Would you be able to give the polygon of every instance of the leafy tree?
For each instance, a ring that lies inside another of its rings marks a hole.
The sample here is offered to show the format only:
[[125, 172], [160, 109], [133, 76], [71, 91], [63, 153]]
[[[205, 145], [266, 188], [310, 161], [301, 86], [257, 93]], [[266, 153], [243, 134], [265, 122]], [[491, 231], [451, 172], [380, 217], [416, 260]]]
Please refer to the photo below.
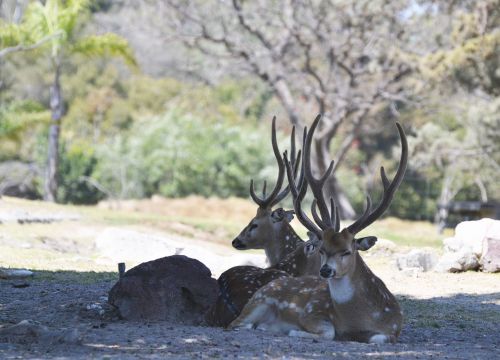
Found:
[[[331, 141], [337, 135], [342, 135], [343, 139], [335, 156], [337, 166], [342, 163], [347, 151], [360, 135], [362, 125], [382, 107], [405, 100], [407, 94], [402, 82], [411, 72], [411, 67], [401, 53], [408, 36], [403, 13], [413, 2], [405, 1], [347, 1], [341, 0], [319, 1], [290, 1], [284, 0], [268, 2], [234, 0], [225, 2], [197, 0], [168, 0], [168, 6], [156, 6], [155, 11], [162, 12], [171, 19], [171, 27], [186, 46], [207, 59], [214, 59], [218, 68], [228, 64], [254, 76], [266, 84], [281, 104], [292, 124], [303, 127], [319, 112], [325, 116], [314, 142], [315, 156], [313, 160], [316, 170], [321, 173], [328, 167]], [[340, 206], [342, 217], [351, 217], [355, 214], [334, 175], [327, 190]]]
[[65, 112], [63, 95], [61, 88], [61, 74], [64, 70], [64, 65], [72, 56], [79, 54], [90, 57], [105, 56], [118, 56], [125, 60], [129, 65], [136, 66], [135, 60], [126, 40], [115, 34], [93, 35], [81, 37], [82, 24], [89, 21], [89, 0], [48, 0], [44, 1], [33, 1], [27, 7], [21, 22], [17, 24], [1, 24], [0, 33], [1, 54], [5, 55], [11, 52], [25, 50], [35, 50], [41, 55], [50, 59], [53, 79], [50, 89], [50, 100], [51, 120], [49, 130], [47, 161], [45, 180], [44, 198], [49, 201], [56, 201], [58, 182], [59, 142], [61, 122]]
[[422, 6], [426, 9], [424, 16], [435, 26], [429, 29], [427, 39], [420, 38], [419, 47], [427, 48], [424, 56], [419, 56], [419, 71], [428, 84], [429, 94], [426, 112], [420, 119], [416, 129], [414, 165], [430, 177], [441, 178], [441, 190], [438, 201], [441, 206], [441, 214], [437, 214], [436, 219], [446, 217], [446, 205], [466, 189], [477, 188], [476, 199], [486, 201], [500, 193], [497, 180], [500, 176], [500, 118], [499, 114], [500, 94], [500, 56], [500, 2], [496, 0], [474, 1], [463, 0], [454, 2], [438, 1], [421, 1]]

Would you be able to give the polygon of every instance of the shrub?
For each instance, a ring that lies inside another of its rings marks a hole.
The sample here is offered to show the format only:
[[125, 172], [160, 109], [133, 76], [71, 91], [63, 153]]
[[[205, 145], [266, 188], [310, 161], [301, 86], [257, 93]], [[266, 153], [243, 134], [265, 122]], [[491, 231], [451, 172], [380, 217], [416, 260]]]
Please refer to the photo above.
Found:
[[269, 172], [276, 175], [266, 168], [274, 166], [269, 139], [260, 132], [242, 125], [235, 126], [227, 122], [202, 119], [191, 115], [185, 115], [175, 111], [170, 111], [163, 115], [145, 118], [135, 123], [127, 137], [116, 137], [105, 147], [101, 147], [98, 152], [99, 164], [95, 177], [117, 197], [144, 197], [157, 193], [171, 197], [177, 197], [195, 194], [206, 196], [248, 196], [248, 186], [251, 176], [260, 181]]

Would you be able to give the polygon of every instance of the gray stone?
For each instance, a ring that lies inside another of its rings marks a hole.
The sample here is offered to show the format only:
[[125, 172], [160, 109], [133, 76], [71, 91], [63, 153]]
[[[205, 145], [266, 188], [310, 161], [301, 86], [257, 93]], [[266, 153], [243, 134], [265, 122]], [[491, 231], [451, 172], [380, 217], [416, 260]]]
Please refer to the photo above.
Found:
[[396, 261], [397, 266], [399, 270], [412, 269], [417, 269], [424, 272], [431, 270], [437, 263], [438, 257], [435, 251], [431, 249], [412, 249], [409, 253], [399, 256]]
[[24, 320], [14, 325], [0, 329], [0, 342], [8, 342], [25, 344], [38, 343], [48, 345], [53, 345], [58, 343], [77, 344], [81, 342], [81, 334], [77, 329], [51, 330], [47, 327], [31, 320]]
[[483, 240], [483, 250], [481, 260], [480, 260], [482, 271], [487, 272], [500, 272], [500, 238], [492, 238], [488, 237]]
[[479, 270], [479, 258], [473, 253], [467, 249], [457, 252], [448, 252], [443, 255], [439, 260], [434, 269], [439, 272], [458, 272], [472, 270]]
[[26, 278], [31, 277], [35, 274], [33, 272], [25, 269], [0, 269], [0, 279], [6, 279], [11, 280], [24, 279]]
[[161, 320], [181, 324], [198, 325], [203, 323], [204, 314], [215, 301], [218, 291], [218, 286], [216, 280], [212, 278], [210, 270], [198, 260], [181, 255], [173, 255], [141, 264], [127, 271], [124, 275], [113, 287], [109, 293], [109, 303], [117, 308], [122, 318], [130, 320]]

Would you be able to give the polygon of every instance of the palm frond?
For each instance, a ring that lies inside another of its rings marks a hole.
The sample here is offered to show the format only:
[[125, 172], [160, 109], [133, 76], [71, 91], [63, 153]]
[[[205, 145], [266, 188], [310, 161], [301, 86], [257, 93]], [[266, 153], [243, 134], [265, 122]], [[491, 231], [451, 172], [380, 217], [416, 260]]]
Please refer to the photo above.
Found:
[[130, 66], [137, 67], [137, 63], [131, 47], [126, 39], [118, 35], [111, 33], [106, 34], [90, 36], [83, 38], [73, 45], [71, 51], [75, 53], [79, 53], [84, 55], [93, 57], [98, 56], [105, 56], [120, 57]]

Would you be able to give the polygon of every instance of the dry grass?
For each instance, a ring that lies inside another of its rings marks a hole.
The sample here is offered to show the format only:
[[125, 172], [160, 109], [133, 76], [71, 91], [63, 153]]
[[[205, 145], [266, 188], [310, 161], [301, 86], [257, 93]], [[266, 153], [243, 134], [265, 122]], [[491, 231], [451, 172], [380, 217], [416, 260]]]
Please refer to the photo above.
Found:
[[[108, 226], [132, 228], [140, 227], [142, 231], [158, 232], [178, 235], [188, 238], [229, 246], [231, 241], [255, 214], [256, 206], [251, 200], [232, 198], [228, 199], [206, 198], [193, 196], [183, 199], [169, 199], [158, 197], [148, 200], [133, 200], [101, 203], [97, 206], [85, 206], [59, 205], [36, 201], [30, 201], [5, 197], [0, 200], [0, 213], [28, 213], [43, 217], [51, 213], [78, 219], [42, 224], [19, 224], [15, 222], [6, 222], [0, 225], [0, 266], [20, 267], [27, 266], [33, 269], [57, 270], [61, 269], [85, 271], [94, 270], [116, 270], [98, 263], [94, 250], [94, 238]], [[416, 247], [423, 246], [440, 247], [443, 236], [437, 234], [433, 225], [428, 223], [407, 221], [391, 218], [387, 218], [373, 224], [364, 233], [392, 240], [399, 245]], [[298, 231], [299, 235], [305, 238], [306, 232], [295, 219], [293, 225]]]

